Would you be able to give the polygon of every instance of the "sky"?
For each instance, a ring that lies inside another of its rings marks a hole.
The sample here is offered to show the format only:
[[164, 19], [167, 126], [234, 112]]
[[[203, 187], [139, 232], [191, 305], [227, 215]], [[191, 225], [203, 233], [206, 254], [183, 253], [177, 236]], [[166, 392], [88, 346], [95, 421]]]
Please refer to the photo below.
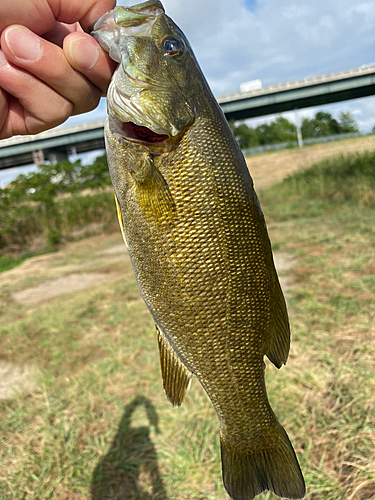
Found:
[[[251, 80], [260, 79], [264, 86], [351, 69], [375, 62], [375, 0], [167, 0], [162, 0], [166, 12], [184, 32], [191, 45], [214, 94], [218, 96], [239, 90], [240, 84]], [[341, 110], [353, 113], [362, 132], [369, 132], [375, 124], [375, 96], [299, 111], [299, 118], [313, 116], [318, 109], [330, 112], [337, 118]], [[65, 125], [71, 125], [105, 118], [105, 99], [102, 100], [98, 108], [90, 113], [70, 118]], [[248, 121], [249, 126], [270, 120], [272, 116]], [[293, 112], [282, 115], [294, 122], [295, 116]], [[120, 5], [132, 5], [131, 1], [120, 0]]]
[[[189, 40], [205, 75], [215, 95], [219, 96], [239, 90], [240, 84], [251, 80], [260, 79], [264, 86], [351, 69], [375, 62], [375, 2], [367, 0], [288, 0], [164, 0], [163, 4], [167, 13], [181, 28]], [[375, 96], [324, 106], [324, 110], [336, 115], [341, 111], [351, 111], [355, 116], [361, 130], [368, 133], [375, 124]], [[105, 113], [105, 102], [102, 102], [97, 110], [87, 115], [70, 119], [70, 124], [103, 117]], [[301, 112], [302, 116], [312, 116], [318, 109], [311, 108]], [[121, 0], [119, 4], [126, 5], [132, 4]]]

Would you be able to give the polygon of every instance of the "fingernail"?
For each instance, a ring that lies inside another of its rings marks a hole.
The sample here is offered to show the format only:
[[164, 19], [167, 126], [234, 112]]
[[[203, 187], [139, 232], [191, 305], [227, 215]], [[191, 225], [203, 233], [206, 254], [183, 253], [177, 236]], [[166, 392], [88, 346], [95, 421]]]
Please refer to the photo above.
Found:
[[84, 37], [80, 37], [72, 40], [69, 45], [69, 52], [70, 56], [76, 64], [79, 67], [85, 70], [90, 70], [96, 63], [99, 57], [99, 47], [95, 41]]
[[40, 57], [42, 53], [41, 45], [39, 39], [32, 32], [25, 28], [16, 26], [8, 28], [5, 33], [5, 40], [9, 49], [16, 58], [31, 61], [37, 61]]

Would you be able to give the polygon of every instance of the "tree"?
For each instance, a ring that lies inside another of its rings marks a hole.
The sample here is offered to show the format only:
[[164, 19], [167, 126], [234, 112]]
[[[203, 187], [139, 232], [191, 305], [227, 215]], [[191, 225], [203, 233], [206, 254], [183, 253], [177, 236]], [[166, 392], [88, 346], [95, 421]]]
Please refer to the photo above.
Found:
[[229, 121], [229, 124], [234, 135], [240, 147], [243, 149], [254, 147], [261, 145], [271, 144], [283, 142], [290, 142], [296, 140], [296, 130], [295, 125], [279, 115], [273, 122], [261, 124], [255, 128], [249, 127], [244, 123], [242, 123], [236, 126], [233, 120]]
[[309, 119], [305, 117], [302, 121], [301, 128], [301, 133], [303, 138], [311, 138], [315, 136], [315, 126], [314, 121], [313, 119]]
[[343, 133], [354, 133], [359, 132], [358, 126], [352, 113], [342, 111], [339, 116], [339, 121], [342, 134]]
[[338, 134], [340, 133], [340, 126], [336, 119], [334, 119], [330, 113], [320, 111], [316, 113], [315, 117], [317, 136], [324, 136]]
[[350, 112], [341, 112], [339, 116], [339, 121], [333, 118], [330, 113], [318, 111], [313, 119], [304, 118], [302, 122], [301, 130], [304, 138], [319, 137], [359, 131], [357, 124], [353, 116]]
[[304, 138], [315, 137], [313, 138], [332, 135], [340, 133], [340, 126], [338, 122], [334, 119], [330, 113], [318, 111], [313, 119], [304, 119], [302, 123], [301, 131]]
[[280, 116], [276, 120], [268, 124], [267, 123], [259, 125], [256, 129], [258, 133], [261, 145], [295, 141], [297, 138], [296, 129], [295, 125], [290, 122], [286, 119]]
[[[297, 134], [295, 125], [282, 116], [278, 116], [275, 120], [269, 123], [264, 123], [254, 128], [249, 127], [244, 123], [236, 125], [232, 119], [229, 124], [240, 147], [244, 149], [262, 145], [293, 142], [297, 140]], [[341, 112], [339, 116], [339, 121], [332, 117], [330, 113], [322, 111], [318, 111], [313, 119], [305, 118], [302, 121], [301, 130], [303, 138], [314, 138], [344, 133], [359, 132], [358, 127], [353, 115], [349, 112]]]
[[230, 125], [233, 133], [241, 149], [245, 149], [247, 148], [259, 146], [260, 142], [258, 133], [256, 129], [249, 127], [244, 123], [242, 123], [237, 126], [234, 123], [234, 121], [231, 121]]

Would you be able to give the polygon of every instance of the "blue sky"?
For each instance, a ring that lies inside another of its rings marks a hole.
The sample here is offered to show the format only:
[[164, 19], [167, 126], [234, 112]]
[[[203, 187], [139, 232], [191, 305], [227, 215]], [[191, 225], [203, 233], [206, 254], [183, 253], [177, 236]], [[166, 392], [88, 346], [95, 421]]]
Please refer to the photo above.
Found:
[[[264, 86], [351, 69], [375, 62], [375, 0], [369, 0], [275, 0], [162, 0], [167, 14], [177, 23], [187, 36], [215, 96], [238, 91], [241, 83], [259, 78]], [[313, 115], [319, 109], [324, 109], [337, 117], [340, 111], [349, 111], [353, 113], [362, 131], [369, 132], [375, 124], [375, 96], [317, 108], [310, 108], [300, 111], [300, 117]], [[70, 118], [66, 124], [74, 124], [97, 120], [105, 117], [105, 99], [94, 112]], [[249, 122], [253, 124], [272, 119], [272, 115]], [[294, 112], [282, 114], [293, 122]], [[122, 5], [132, 5], [121, 0]]]
[[247, 8], [251, 10], [255, 10], [254, 9], [256, 5], [256, 0], [246, 0], [246, 2], [245, 3]]
[[[375, 61], [375, 0], [330, 0], [216, 0], [162, 0], [167, 14], [182, 28], [190, 42], [212, 89], [216, 96], [237, 91], [241, 83], [259, 78], [265, 86], [355, 68]], [[375, 124], [375, 96], [323, 107], [337, 116], [341, 110], [353, 112], [362, 131], [370, 131]], [[105, 116], [105, 105], [104, 101], [97, 110], [88, 115], [70, 119], [75, 123]], [[311, 108], [301, 111], [301, 116], [312, 116], [318, 109]], [[125, 6], [132, 2], [120, 1]], [[292, 118], [293, 113], [285, 115]]]

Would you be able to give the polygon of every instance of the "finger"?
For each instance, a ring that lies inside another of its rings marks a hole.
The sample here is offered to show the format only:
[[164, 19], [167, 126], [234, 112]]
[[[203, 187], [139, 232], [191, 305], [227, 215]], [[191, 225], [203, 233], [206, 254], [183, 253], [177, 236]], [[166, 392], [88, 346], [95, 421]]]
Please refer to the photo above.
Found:
[[2, 88], [2, 95], [7, 99], [7, 107], [0, 134], [0, 139], [19, 134], [35, 134], [61, 124], [71, 115], [73, 108], [73, 104], [48, 86], [29, 73], [7, 62], [0, 67], [0, 88]]
[[48, 32], [43, 34], [43, 39], [44, 39], [52, 43], [61, 47], [63, 46], [63, 42], [66, 36], [74, 32], [79, 32], [84, 33], [83, 29], [78, 22], [73, 24], [69, 24], [57, 22], [54, 28]]
[[0, 29], [0, 33], [8, 26], [13, 24], [16, 22], [28, 27], [35, 32], [41, 34], [48, 31], [54, 27], [56, 21], [53, 9], [46, 0], [31, 0], [27, 1], [23, 0], [14, 0], [6, 2], [1, 2]]
[[[79, 12], [76, 14], [82, 15], [73, 21], [69, 20], [59, 19], [62, 21], [72, 23], [70, 22], [79, 21], [84, 30], [88, 32], [90, 25], [94, 23], [96, 20], [107, 12], [115, 8], [116, 4], [116, 0], [88, 0], [85, 5], [79, 6], [80, 2], [76, 2], [79, 7]], [[62, 15], [65, 15], [64, 11]]]
[[[0, 139], [5, 137], [2, 137], [1, 132], [4, 126], [4, 124], [7, 118], [8, 112], [8, 96], [6, 92], [4, 90], [0, 88]], [[10, 137], [13, 134], [11, 133], [6, 137]], [[0, 60], [1, 58], [1, 50], [0, 52]]]
[[[24, 27], [15, 25], [6, 29], [1, 37], [1, 45], [8, 61], [29, 72], [44, 83], [73, 104], [72, 114], [84, 113], [93, 109], [97, 106], [101, 95], [101, 90], [91, 83], [81, 74], [73, 69], [67, 60], [62, 49], [55, 45], [39, 37]], [[100, 52], [98, 47], [92, 55], [93, 61], [98, 60]], [[40, 96], [35, 95], [35, 100]]]
[[[102, 92], [102, 96], [105, 96], [113, 73], [117, 65], [90, 35], [79, 33], [72, 33], [65, 38], [63, 47], [64, 53], [71, 66], [82, 74], [93, 83], [96, 87], [100, 88]], [[99, 49], [99, 56], [96, 60], [92, 55], [97, 53]]]
[[115, 0], [70, 0], [65, 1], [57, 0], [13, 0], [1, 2], [0, 21], [0, 33], [7, 27], [14, 24], [16, 22], [27, 27], [34, 32], [41, 35], [53, 29], [55, 25], [56, 21], [72, 24], [78, 21], [86, 31], [91, 24], [108, 11], [115, 7]]

